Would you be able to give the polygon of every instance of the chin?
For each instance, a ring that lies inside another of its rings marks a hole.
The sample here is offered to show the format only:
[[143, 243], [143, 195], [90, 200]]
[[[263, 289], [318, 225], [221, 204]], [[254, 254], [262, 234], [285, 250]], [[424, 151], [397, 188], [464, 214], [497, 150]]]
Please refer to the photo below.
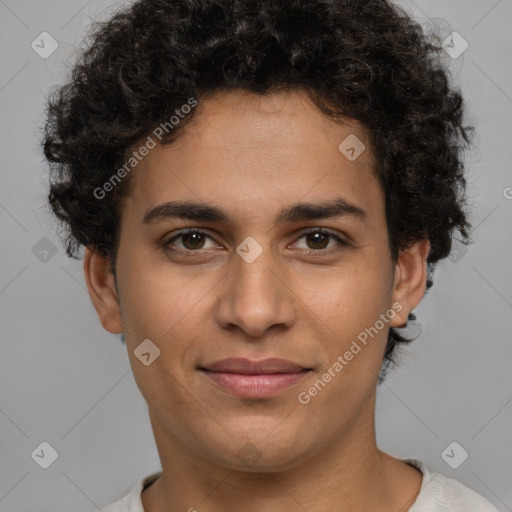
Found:
[[[279, 430], [274, 422], [273, 426], [274, 430], [265, 431], [263, 435], [260, 430], [252, 428], [246, 428], [244, 432], [223, 440], [223, 442], [216, 444], [214, 451], [211, 443], [207, 449], [211, 457], [215, 458], [217, 463], [231, 470], [255, 473], [262, 472], [268, 473], [285, 471], [293, 468], [302, 463], [312, 456], [313, 447], [306, 444], [307, 440], [300, 436], [300, 432], [291, 432], [287, 429]], [[301, 438], [301, 443], [296, 442]]]

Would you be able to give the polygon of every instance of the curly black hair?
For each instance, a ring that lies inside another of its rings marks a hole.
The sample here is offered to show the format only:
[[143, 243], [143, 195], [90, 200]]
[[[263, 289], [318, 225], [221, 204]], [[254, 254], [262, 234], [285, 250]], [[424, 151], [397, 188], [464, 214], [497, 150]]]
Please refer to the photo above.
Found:
[[[220, 90], [240, 89], [259, 94], [300, 88], [306, 92], [323, 114], [336, 121], [346, 117], [359, 121], [367, 132], [377, 163], [375, 172], [385, 192], [386, 214], [390, 252], [396, 264], [399, 252], [420, 239], [429, 238], [431, 248], [427, 261], [427, 291], [433, 285], [432, 276], [436, 263], [450, 254], [454, 229], [460, 231], [462, 244], [472, 243], [466, 208], [463, 150], [470, 145], [473, 127], [466, 125], [462, 94], [449, 83], [449, 72], [442, 62], [442, 44], [437, 33], [428, 33], [401, 8], [385, 0], [140, 0], [111, 17], [108, 21], [95, 24], [66, 84], [50, 94], [42, 145], [50, 167], [49, 205], [62, 224], [67, 254], [76, 258], [80, 246], [90, 246], [109, 259], [115, 277], [115, 260], [119, 238], [120, 202], [129, 192], [129, 175], [102, 198], [96, 192], [123, 166], [134, 147], [194, 98], [200, 100]], [[379, 384], [390, 364], [395, 362], [397, 344], [412, 341], [390, 328]], [[170, 144], [193, 117], [193, 109], [162, 142]], [[411, 312], [409, 320], [417, 319]]]

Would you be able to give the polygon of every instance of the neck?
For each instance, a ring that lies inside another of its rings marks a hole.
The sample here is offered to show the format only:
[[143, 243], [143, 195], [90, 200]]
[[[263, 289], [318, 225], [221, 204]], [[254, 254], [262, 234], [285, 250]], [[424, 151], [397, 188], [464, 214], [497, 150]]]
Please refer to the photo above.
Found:
[[418, 470], [380, 451], [376, 446], [374, 424], [374, 403], [370, 405], [337, 439], [326, 439], [323, 447], [318, 447], [313, 455], [307, 456], [285, 468], [258, 471], [256, 467], [227, 467], [204, 457], [187, 447], [168, 430], [155, 414], [149, 412], [162, 465], [162, 476], [142, 492], [142, 501], [145, 512], [155, 512], [159, 510], [187, 510], [205, 512], [219, 512], [242, 509], [246, 512], [275, 512], [285, 510], [316, 512], [327, 510], [340, 510], [347, 512], [376, 509], [382, 512], [407, 511], [418, 495], [421, 486], [422, 476]]

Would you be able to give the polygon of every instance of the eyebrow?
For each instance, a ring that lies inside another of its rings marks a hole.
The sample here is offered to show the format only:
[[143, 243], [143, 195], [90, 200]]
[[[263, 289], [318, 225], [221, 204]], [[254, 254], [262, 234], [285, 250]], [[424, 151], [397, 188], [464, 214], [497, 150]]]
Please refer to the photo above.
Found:
[[[363, 221], [367, 220], [368, 216], [366, 211], [342, 198], [335, 199], [318, 203], [298, 203], [282, 209], [275, 219], [276, 223], [294, 222], [332, 218], [344, 216], [349, 216]], [[147, 210], [141, 223], [147, 224], [163, 220], [178, 218], [196, 221], [224, 223], [232, 222], [231, 216], [224, 210], [216, 206], [203, 203], [184, 201], [170, 201]]]

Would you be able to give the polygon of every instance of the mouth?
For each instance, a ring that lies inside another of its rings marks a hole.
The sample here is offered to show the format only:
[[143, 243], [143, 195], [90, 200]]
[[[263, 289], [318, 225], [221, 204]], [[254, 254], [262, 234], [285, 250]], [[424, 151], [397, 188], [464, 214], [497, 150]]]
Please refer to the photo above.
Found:
[[257, 361], [241, 358], [231, 358], [218, 361], [207, 366], [198, 368], [211, 382], [223, 391], [241, 398], [251, 398], [255, 399], [268, 398], [279, 394], [300, 382], [312, 369], [287, 360], [274, 358]]

